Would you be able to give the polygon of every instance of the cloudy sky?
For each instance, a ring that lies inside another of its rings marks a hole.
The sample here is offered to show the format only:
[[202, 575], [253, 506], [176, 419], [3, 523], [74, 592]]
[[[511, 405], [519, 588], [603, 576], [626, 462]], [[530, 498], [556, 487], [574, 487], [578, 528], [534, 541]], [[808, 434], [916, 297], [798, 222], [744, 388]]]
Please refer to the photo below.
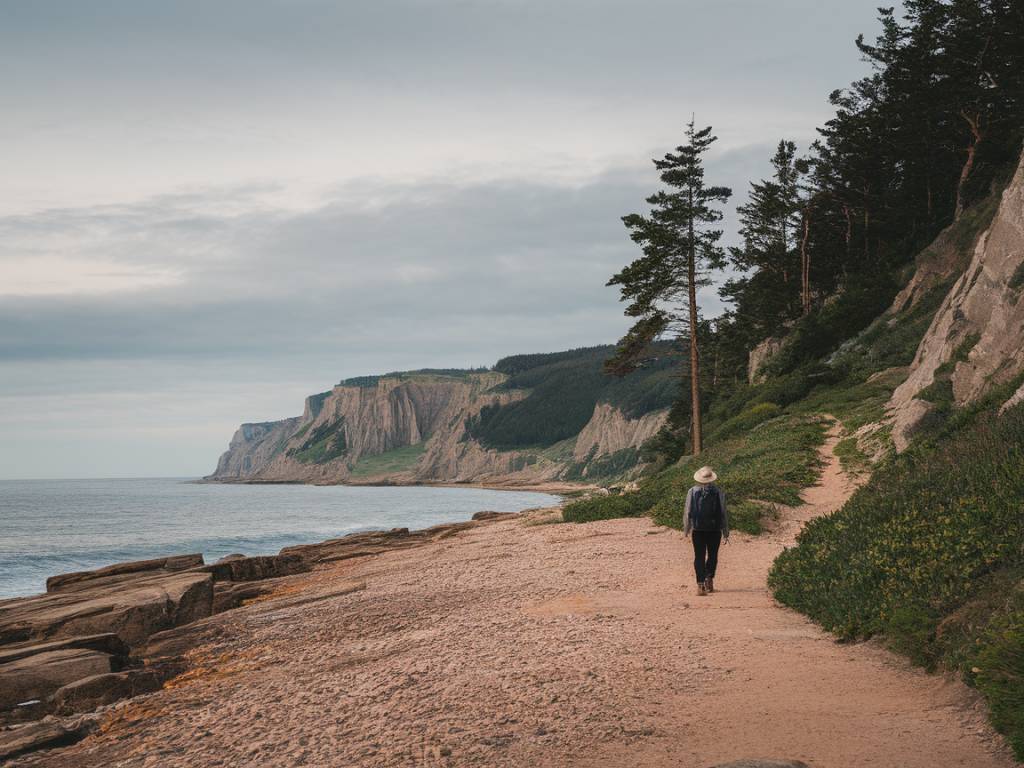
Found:
[[343, 377], [407, 368], [490, 365], [503, 355], [612, 342], [626, 329], [616, 291], [604, 286], [608, 276], [636, 255], [618, 217], [639, 208], [656, 183], [649, 159], [676, 145], [692, 112], [721, 137], [709, 166], [709, 180], [733, 186], [741, 203], [748, 180], [763, 175], [772, 145], [784, 136], [805, 144], [828, 114], [827, 94], [865, 71], [852, 42], [859, 32], [873, 33], [876, 0], [96, 0], [0, 1], [0, 477], [191, 476], [209, 473], [238, 423], [296, 415], [308, 393], [322, 391]]

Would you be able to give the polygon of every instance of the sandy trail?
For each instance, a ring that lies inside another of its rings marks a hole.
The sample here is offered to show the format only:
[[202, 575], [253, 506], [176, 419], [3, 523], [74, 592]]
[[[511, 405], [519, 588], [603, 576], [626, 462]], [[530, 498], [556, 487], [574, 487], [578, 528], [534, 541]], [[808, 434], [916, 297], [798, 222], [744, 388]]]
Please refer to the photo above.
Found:
[[927, 675], [872, 644], [840, 645], [798, 614], [773, 603], [764, 581], [773, 558], [795, 535], [803, 521], [840, 506], [853, 490], [833, 454], [834, 434], [822, 451], [826, 462], [820, 485], [805, 492], [806, 505], [786, 512], [773, 532], [757, 538], [738, 534], [722, 551], [716, 595], [696, 597], [689, 545], [678, 532], [655, 528], [646, 520], [620, 520], [581, 525], [530, 525], [521, 518], [476, 528], [438, 544], [344, 563], [312, 575], [302, 587], [308, 595], [327, 594], [345, 579], [365, 580], [367, 589], [289, 608], [262, 603], [222, 615], [230, 638], [200, 650], [216, 672], [191, 676], [179, 685], [121, 707], [105, 731], [73, 747], [23, 760], [20, 765], [77, 766], [663, 766], [698, 768], [744, 757], [800, 758], [815, 768], [967, 766], [981, 768], [1016, 765], [987, 726], [976, 698], [959, 682]]

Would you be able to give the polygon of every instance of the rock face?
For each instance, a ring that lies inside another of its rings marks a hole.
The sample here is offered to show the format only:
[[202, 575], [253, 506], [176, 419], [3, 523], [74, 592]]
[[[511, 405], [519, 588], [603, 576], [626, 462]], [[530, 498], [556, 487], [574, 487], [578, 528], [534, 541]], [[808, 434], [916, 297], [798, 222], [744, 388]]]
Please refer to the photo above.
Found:
[[748, 359], [748, 380], [751, 385], [759, 383], [764, 379], [764, 375], [761, 371], [767, 362], [781, 349], [784, 339], [780, 338], [767, 338], [758, 344], [750, 351]]
[[485, 482], [497, 484], [525, 485], [558, 480], [576, 463], [636, 447], [657, 432], [667, 416], [666, 409], [631, 418], [605, 402], [596, 405], [591, 419], [568, 449], [556, 459], [542, 451], [489, 449], [467, 434], [466, 421], [478, 417], [483, 407], [507, 405], [526, 396], [526, 392], [500, 388], [506, 377], [497, 372], [475, 372], [462, 375], [402, 374], [336, 386], [329, 392], [307, 398], [303, 416], [276, 422], [241, 425], [210, 480], [255, 482], [380, 483]]
[[573, 455], [576, 461], [581, 462], [592, 456], [609, 455], [624, 448], [638, 447], [656, 434], [664, 423], [667, 416], [667, 410], [654, 411], [635, 419], [630, 419], [620, 410], [606, 403], [598, 403], [590, 420], [577, 437]]
[[83, 723], [75, 727], [70, 728], [58, 722], [52, 721], [42, 721], [0, 732], [0, 762], [37, 750], [65, 746], [81, 739], [91, 730], [91, 723]]
[[214, 476], [225, 478], [243, 478], [249, 476], [272, 460], [278, 444], [289, 437], [298, 428], [301, 418], [295, 417], [275, 422], [244, 424], [240, 426], [231, 439], [228, 450], [220, 457]]
[[[934, 382], [945, 366], [948, 371], [955, 401], [960, 405], [975, 401], [997, 385], [1012, 380], [1024, 371], [1024, 269], [1024, 161], [1023, 157], [1016, 175], [1004, 192], [993, 222], [977, 240], [969, 263], [944, 300], [918, 349], [908, 379], [896, 389], [888, 407], [893, 421], [893, 440], [898, 450], [906, 448], [915, 427], [931, 408], [930, 404], [917, 396]], [[911, 298], [903, 295], [904, 303]]]

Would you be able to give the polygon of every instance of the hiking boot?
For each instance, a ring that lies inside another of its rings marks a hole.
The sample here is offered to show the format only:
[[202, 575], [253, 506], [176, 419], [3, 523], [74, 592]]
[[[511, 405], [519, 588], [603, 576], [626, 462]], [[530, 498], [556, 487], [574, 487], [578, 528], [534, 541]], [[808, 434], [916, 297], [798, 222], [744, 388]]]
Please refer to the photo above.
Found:
[[706, 596], [708, 593], [705, 582], [699, 582], [698, 585], [698, 593], [697, 591], [698, 596]]
[[706, 590], [709, 594], [714, 592], [714, 581], [713, 577], [706, 578], [705, 585]]

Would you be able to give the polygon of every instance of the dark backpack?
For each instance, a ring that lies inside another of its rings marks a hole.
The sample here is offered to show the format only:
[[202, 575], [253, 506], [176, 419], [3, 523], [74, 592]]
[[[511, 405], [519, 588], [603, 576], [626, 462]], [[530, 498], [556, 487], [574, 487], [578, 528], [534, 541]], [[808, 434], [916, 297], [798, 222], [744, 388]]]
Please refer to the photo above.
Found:
[[717, 531], [722, 529], [722, 508], [717, 488], [711, 484], [695, 488], [689, 512], [692, 530], [705, 531]]

